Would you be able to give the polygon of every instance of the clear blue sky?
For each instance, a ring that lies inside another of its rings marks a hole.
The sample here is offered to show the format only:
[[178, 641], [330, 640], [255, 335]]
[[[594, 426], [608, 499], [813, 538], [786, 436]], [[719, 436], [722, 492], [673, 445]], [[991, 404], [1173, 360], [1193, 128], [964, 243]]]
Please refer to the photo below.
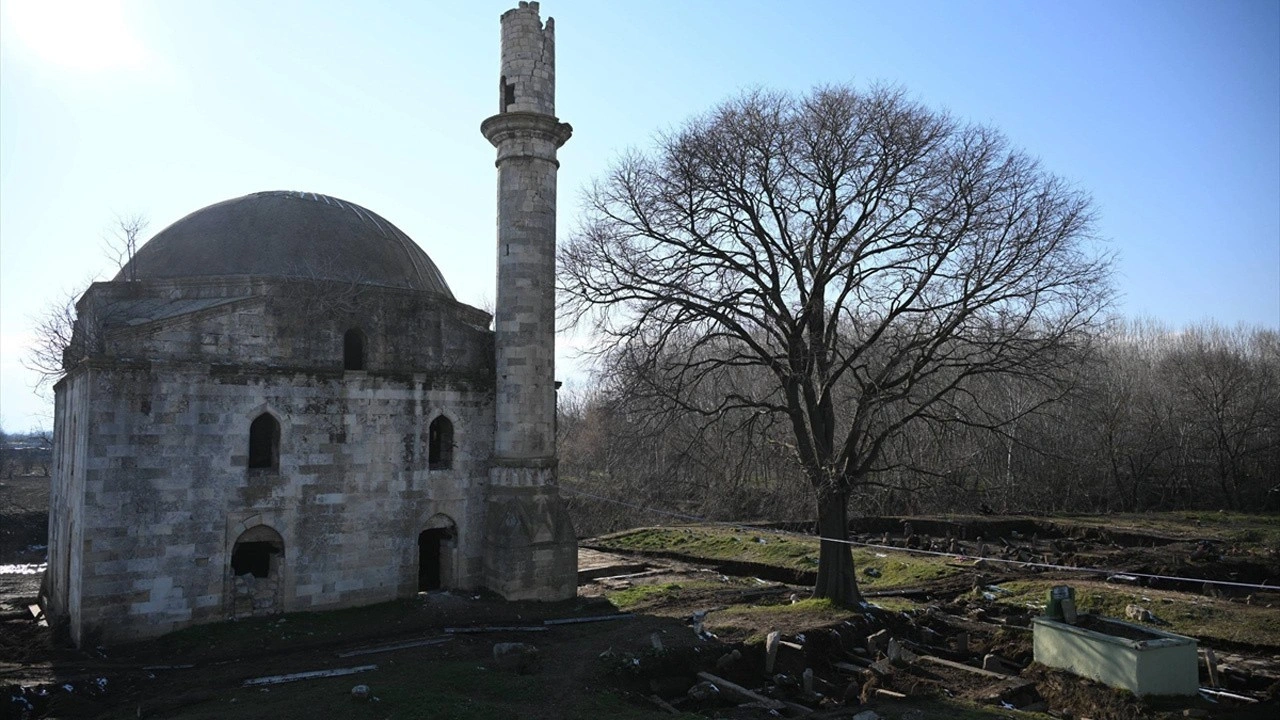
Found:
[[[581, 188], [621, 151], [749, 86], [804, 90], [818, 84], [887, 82], [960, 117], [994, 125], [1053, 170], [1094, 194], [1103, 234], [1120, 254], [1121, 313], [1150, 316], [1176, 328], [1202, 320], [1280, 327], [1280, 1], [1260, 0], [860, 2], [546, 0], [541, 13], [557, 19], [558, 114], [576, 129], [560, 156], [560, 233], [572, 232]], [[367, 206], [401, 227], [435, 259], [461, 301], [487, 306], [494, 296], [494, 154], [477, 125], [496, 110], [499, 15], [516, 0], [457, 3], [195, 0], [72, 3], [53, 0], [0, 0], [0, 424], [10, 432], [51, 425], [50, 403], [31, 394], [34, 378], [20, 366], [34, 316], [62, 294], [116, 271], [102, 251], [102, 235], [115, 215], [139, 213], [151, 219], [148, 235], [205, 205], [259, 190], [290, 189], [327, 193]]]

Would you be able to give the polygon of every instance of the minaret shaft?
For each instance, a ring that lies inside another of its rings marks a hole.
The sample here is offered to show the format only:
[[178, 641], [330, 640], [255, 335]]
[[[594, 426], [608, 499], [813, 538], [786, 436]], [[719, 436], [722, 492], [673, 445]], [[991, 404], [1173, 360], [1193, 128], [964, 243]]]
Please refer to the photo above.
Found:
[[481, 132], [497, 149], [498, 190], [497, 195], [497, 295], [495, 313], [495, 414], [494, 449], [486, 514], [487, 554], [485, 572], [489, 587], [510, 599], [562, 600], [576, 595], [577, 546], [572, 524], [556, 488], [555, 387], [555, 266], [557, 149], [569, 139], [572, 129], [555, 117], [554, 20], [541, 23], [536, 2], [522, 2], [502, 15], [502, 59], [499, 89], [499, 112], [482, 123]]
[[554, 116], [554, 21], [549, 19], [544, 28], [538, 16], [538, 3], [522, 3], [502, 16], [502, 69], [499, 92], [499, 113], [483, 122], [481, 132], [497, 148], [498, 190], [497, 202], [498, 272], [495, 336], [496, 352], [495, 461], [500, 464], [547, 467], [555, 463], [554, 325], [555, 321], [554, 275], [555, 269], [557, 150], [569, 137], [572, 129]]

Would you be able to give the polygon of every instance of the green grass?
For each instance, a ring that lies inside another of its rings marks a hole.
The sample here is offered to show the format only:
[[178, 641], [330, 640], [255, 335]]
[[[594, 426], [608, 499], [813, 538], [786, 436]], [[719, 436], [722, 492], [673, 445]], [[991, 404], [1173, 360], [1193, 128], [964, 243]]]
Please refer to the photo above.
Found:
[[[813, 571], [817, 569], [819, 546], [817, 538], [715, 527], [683, 527], [679, 528], [647, 528], [601, 538], [600, 544], [614, 549], [639, 552], [669, 552], [705, 560], [752, 562], [786, 569]], [[886, 557], [878, 557], [876, 552], [855, 548], [853, 554], [859, 585], [867, 590], [920, 585], [959, 572], [940, 559], [919, 557], [904, 553], [882, 553]], [[869, 577], [861, 571], [865, 568], [876, 568], [881, 577]]]
[[621, 610], [629, 610], [643, 605], [647, 605], [660, 600], [679, 597], [683, 592], [711, 589], [721, 589], [725, 587], [725, 583], [718, 583], [707, 581], [687, 581], [678, 583], [652, 584], [637, 584], [631, 587], [606, 593], [606, 598]]
[[802, 538], [796, 538], [764, 532], [752, 533], [729, 528], [692, 527], [688, 528], [652, 528], [636, 530], [602, 539], [603, 544], [622, 550], [672, 552], [710, 560], [732, 560], [765, 564], [791, 569], [812, 570], [817, 566], [817, 542]]
[[724, 610], [725, 613], [737, 613], [745, 616], [786, 618], [791, 616], [802, 615], [810, 618], [815, 615], [822, 616], [830, 616], [833, 621], [850, 617], [850, 611], [832, 603], [828, 598], [808, 598], [792, 603], [786, 603], [771, 605], [733, 605]]
[[[1138, 604], [1170, 624], [1158, 628], [1211, 641], [1216, 639], [1262, 645], [1280, 646], [1280, 612], [1273, 608], [1247, 605], [1237, 602], [1156, 590], [1118, 587], [1092, 583], [1072, 583], [1076, 590], [1076, 605], [1083, 611], [1124, 620], [1127, 604]], [[1013, 592], [998, 598], [999, 602], [1020, 606], [1026, 604], [1043, 605], [1049, 588], [1062, 581], [1020, 580], [1004, 583], [1001, 587]]]
[[1226, 542], [1261, 546], [1269, 548], [1280, 547], [1280, 518], [1275, 515], [1250, 514], [1224, 511], [1177, 511], [1172, 512], [1069, 517], [1055, 520], [1060, 525], [1080, 525], [1117, 530], [1130, 530], [1186, 539], [1214, 539]]

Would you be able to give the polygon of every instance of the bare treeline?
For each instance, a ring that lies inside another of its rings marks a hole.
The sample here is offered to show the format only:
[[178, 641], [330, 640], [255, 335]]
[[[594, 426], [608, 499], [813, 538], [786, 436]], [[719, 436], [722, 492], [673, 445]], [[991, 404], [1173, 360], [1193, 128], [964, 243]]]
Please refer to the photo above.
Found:
[[[1177, 332], [1143, 320], [1117, 326], [1098, 343], [1091, 357], [1055, 383], [975, 380], [964, 389], [966, 423], [918, 423], [902, 430], [887, 449], [884, 467], [859, 486], [849, 501], [852, 515], [992, 511], [1001, 512], [1095, 512], [1194, 509], [1280, 510], [1280, 332], [1204, 325]], [[785, 429], [755, 413], [727, 413], [713, 422], [680, 412], [661, 411], [629, 393], [625, 365], [614, 363], [606, 380], [592, 394], [562, 397], [560, 405], [561, 478], [579, 532], [587, 534], [676, 519], [643, 507], [721, 520], [810, 520], [814, 502], [789, 447]]]

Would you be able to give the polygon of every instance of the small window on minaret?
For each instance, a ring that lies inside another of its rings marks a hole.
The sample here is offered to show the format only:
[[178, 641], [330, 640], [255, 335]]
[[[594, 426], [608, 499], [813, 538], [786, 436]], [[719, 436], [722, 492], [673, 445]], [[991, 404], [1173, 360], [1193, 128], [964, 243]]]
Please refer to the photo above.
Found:
[[353, 328], [346, 331], [344, 335], [344, 370], [366, 370], [365, 363], [364, 335], [359, 329]]
[[502, 75], [500, 81], [502, 97], [502, 102], [500, 108], [500, 112], [506, 112], [510, 106], [516, 102], [515, 95], [515, 84], [507, 82], [505, 75]]

